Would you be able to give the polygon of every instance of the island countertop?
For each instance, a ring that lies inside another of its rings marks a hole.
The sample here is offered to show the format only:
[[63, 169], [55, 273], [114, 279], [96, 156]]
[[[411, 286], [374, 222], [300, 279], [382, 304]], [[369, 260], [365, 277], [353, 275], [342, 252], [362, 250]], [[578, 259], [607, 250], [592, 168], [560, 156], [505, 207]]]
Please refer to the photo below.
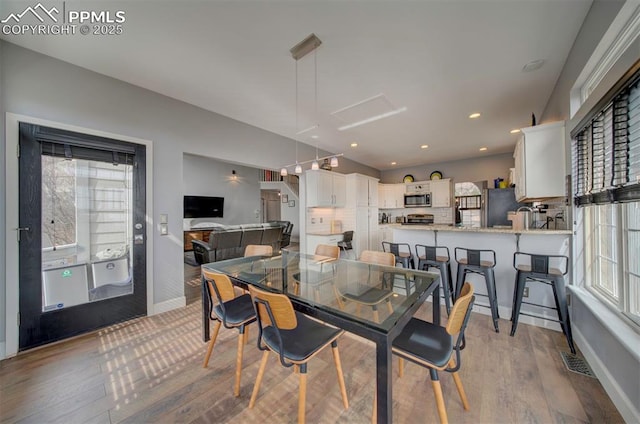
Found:
[[501, 234], [515, 234], [538, 235], [571, 235], [573, 231], [569, 230], [538, 229], [520, 230], [515, 230], [511, 228], [488, 228], [464, 226], [457, 226], [437, 224], [418, 225], [386, 224], [394, 229], [425, 231], [454, 232], [488, 233]]

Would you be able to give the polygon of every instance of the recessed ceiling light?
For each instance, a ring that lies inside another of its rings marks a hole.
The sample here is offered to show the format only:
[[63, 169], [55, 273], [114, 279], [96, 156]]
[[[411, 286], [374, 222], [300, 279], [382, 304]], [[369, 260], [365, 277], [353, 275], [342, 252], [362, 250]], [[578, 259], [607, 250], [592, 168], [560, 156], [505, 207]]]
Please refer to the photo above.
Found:
[[520, 129], [512, 129], [510, 132], [511, 134], [515, 134], [520, 132]]
[[477, 113], [473, 113], [469, 115], [469, 118], [472, 119], [478, 118], [482, 115], [481, 114], [476, 112]]
[[395, 162], [391, 162], [391, 165], [395, 165], [398, 163], [394, 161]]
[[357, 147], [358, 145], [358, 143], [354, 143], [356, 142], [352, 143], [349, 145], [352, 147]]
[[429, 146], [425, 144], [424, 144], [419, 147], [422, 149], [427, 149]]
[[479, 148], [479, 151], [486, 151], [489, 149], [486, 147], [483, 147]]
[[545, 60], [539, 59], [538, 60], [534, 60], [529, 62], [523, 66], [522, 71], [524, 72], [528, 72], [533, 71], [539, 69], [543, 66]]
[[312, 135], [311, 138], [313, 139], [317, 139], [320, 137], [317, 135]]

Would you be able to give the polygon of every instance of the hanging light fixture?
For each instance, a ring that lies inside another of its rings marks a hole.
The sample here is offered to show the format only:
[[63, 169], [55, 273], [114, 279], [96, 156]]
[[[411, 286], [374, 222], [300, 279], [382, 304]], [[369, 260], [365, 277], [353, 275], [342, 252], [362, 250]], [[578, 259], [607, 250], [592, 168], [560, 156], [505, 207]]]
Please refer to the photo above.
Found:
[[[310, 53], [314, 51], [314, 112], [316, 120], [318, 116], [317, 101], [318, 96], [317, 75], [317, 59], [316, 48], [323, 43], [315, 34], [311, 34], [289, 50], [296, 63], [295, 66], [295, 93], [296, 97], [295, 101], [296, 111], [296, 136], [318, 129], [319, 125], [317, 122], [309, 127], [300, 131], [299, 129], [299, 101], [298, 94], [299, 89], [298, 85], [298, 60]], [[331, 167], [338, 167], [338, 158], [344, 154], [334, 154], [320, 158], [318, 156], [318, 147], [316, 141], [316, 151], [315, 160], [299, 161], [298, 154], [298, 142], [296, 139], [296, 160], [294, 164], [284, 166], [281, 170], [281, 175], [285, 177], [288, 173], [288, 167], [295, 166], [294, 172], [300, 175], [303, 171], [302, 165], [311, 163], [311, 170], [317, 170], [320, 168], [319, 163], [322, 160], [330, 160]], [[312, 136], [312, 138], [317, 138], [317, 136]]]

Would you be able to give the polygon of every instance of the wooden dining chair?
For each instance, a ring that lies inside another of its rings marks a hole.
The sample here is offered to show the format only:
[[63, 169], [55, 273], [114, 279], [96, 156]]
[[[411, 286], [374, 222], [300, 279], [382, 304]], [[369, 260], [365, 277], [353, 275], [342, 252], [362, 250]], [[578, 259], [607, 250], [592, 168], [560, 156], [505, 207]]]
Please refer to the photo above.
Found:
[[[320, 273], [325, 272], [325, 266], [339, 259], [340, 255], [340, 248], [336, 245], [328, 245], [321, 244], [317, 245], [312, 259], [319, 264], [320, 269]], [[320, 286], [324, 283], [332, 279], [327, 278], [326, 280], [312, 281], [305, 281], [305, 284], [309, 287], [314, 289], [314, 296], [317, 302], [320, 298]], [[294, 295], [300, 295], [300, 276], [293, 275], [294, 289]]]
[[287, 295], [272, 293], [250, 286], [249, 290], [257, 313], [259, 327], [258, 348], [264, 351], [250, 402], [248, 408], [253, 408], [258, 394], [270, 351], [279, 356], [280, 362], [284, 367], [295, 367], [300, 374], [298, 412], [298, 423], [305, 423], [305, 409], [307, 374], [307, 362], [328, 345], [331, 345], [344, 407], [348, 409], [349, 405], [341, 365], [337, 343], [337, 339], [344, 331], [313, 320], [294, 310], [290, 300]]
[[206, 284], [210, 309], [210, 319], [216, 321], [208, 346], [203, 366], [207, 368], [221, 325], [229, 329], [238, 329], [239, 333], [237, 352], [234, 395], [239, 397], [242, 366], [243, 350], [248, 338], [247, 326], [257, 319], [250, 295], [246, 294], [238, 295], [228, 276], [203, 269], [202, 274]]
[[[340, 302], [343, 299], [356, 303], [356, 314], [360, 315], [360, 311], [361, 305], [370, 306], [373, 312], [373, 318], [377, 323], [379, 320], [378, 305], [385, 301], [390, 315], [393, 311], [390, 299], [394, 293], [391, 287], [388, 288], [368, 287], [366, 291], [356, 294], [348, 292], [342, 292], [335, 286], [338, 291], [336, 294]], [[366, 250], [361, 253], [360, 261], [370, 264], [394, 267], [396, 260], [394, 254], [388, 252], [372, 251]], [[383, 276], [383, 278], [393, 278], [393, 276]]]
[[244, 257], [255, 256], [273, 256], [273, 247], [270, 245], [247, 245], [244, 252]]
[[469, 319], [475, 298], [472, 285], [466, 282], [452, 308], [446, 327], [442, 327], [413, 317], [393, 342], [392, 353], [402, 358], [428, 368], [430, 372], [437, 408], [441, 423], [447, 423], [448, 420], [441, 387], [438, 376], [438, 371], [445, 371], [451, 373], [465, 410], [469, 410], [469, 405], [458, 371], [461, 365], [461, 348], [465, 330]]

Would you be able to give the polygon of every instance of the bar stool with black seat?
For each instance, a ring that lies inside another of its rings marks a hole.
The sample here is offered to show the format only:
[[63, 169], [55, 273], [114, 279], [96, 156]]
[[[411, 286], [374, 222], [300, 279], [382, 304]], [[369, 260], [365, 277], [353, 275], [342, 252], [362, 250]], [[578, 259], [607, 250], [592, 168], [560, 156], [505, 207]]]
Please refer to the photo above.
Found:
[[384, 241], [382, 243], [383, 251], [393, 253], [396, 259], [396, 264], [402, 264], [403, 268], [408, 268], [415, 269], [415, 266], [410, 246], [408, 243], [396, 243]]
[[[468, 273], [478, 274], [484, 277], [487, 290], [487, 296], [489, 300], [490, 306], [495, 332], [499, 332], [498, 322], [499, 316], [497, 295], [494, 270], [496, 263], [496, 256], [495, 251], [486, 249], [482, 250], [455, 247], [455, 258], [458, 265], [457, 269], [456, 290], [456, 300], [459, 295], [459, 293]], [[475, 294], [478, 296], [486, 296], [482, 294]]]
[[451, 305], [454, 299], [455, 292], [452, 281], [449, 249], [444, 246], [431, 246], [416, 244], [415, 250], [418, 260], [418, 269], [427, 271], [431, 268], [438, 268], [441, 276], [441, 285], [443, 289], [443, 296], [445, 300], [446, 309], [448, 314], [450, 313]]
[[[250, 296], [247, 294], [238, 295], [234, 289], [234, 287], [230, 280], [226, 275], [214, 273], [203, 269], [202, 274], [206, 287], [211, 314], [210, 319], [217, 321], [213, 331], [202, 367], [206, 368], [213, 350], [218, 334], [221, 325], [229, 329], [235, 328], [239, 330], [236, 365], [236, 371], [234, 392], [234, 396], [239, 397], [242, 366], [242, 361], [244, 345], [247, 340], [248, 334], [245, 330], [248, 325], [256, 320], [256, 314]], [[218, 303], [214, 302], [214, 296]]]
[[[510, 336], [514, 336], [517, 328], [519, 315], [525, 315], [559, 322], [572, 354], [576, 353], [573, 341], [568, 308], [566, 298], [566, 291], [564, 277], [568, 270], [568, 257], [560, 255], [542, 255], [519, 252], [515, 252], [513, 265], [517, 272], [515, 284], [511, 319], [512, 325]], [[534, 281], [552, 286], [556, 308], [523, 301], [524, 292], [527, 282]], [[521, 312], [522, 303], [556, 310], [558, 315], [558, 320], [554, 320], [548, 317]]]
[[[473, 286], [468, 282], [462, 287], [460, 295], [454, 303], [446, 328], [412, 317], [393, 342], [392, 349], [393, 354], [429, 369], [438, 412], [441, 423], [447, 423], [448, 419], [441, 386], [439, 380], [438, 371], [445, 371], [451, 373], [465, 411], [469, 409], [468, 401], [458, 372], [461, 365], [461, 351], [463, 347], [464, 333], [468, 323], [475, 298], [473, 294]], [[374, 419], [376, 414], [374, 397]], [[400, 372], [403, 366], [400, 361]]]
[[342, 241], [337, 243], [338, 247], [340, 247], [345, 253], [346, 254], [348, 250], [353, 250], [352, 242], [354, 233], [354, 231], [345, 231], [343, 234], [343, 239]]
[[249, 285], [251, 295], [258, 318], [259, 329], [258, 348], [264, 351], [251, 398], [248, 408], [253, 408], [258, 394], [270, 351], [279, 356], [280, 362], [284, 367], [296, 367], [300, 377], [298, 411], [298, 423], [305, 423], [305, 408], [307, 373], [307, 363], [319, 352], [327, 346], [331, 345], [342, 398], [345, 409], [349, 407], [337, 343], [337, 339], [345, 330], [338, 329], [309, 318], [294, 310], [290, 300], [286, 295], [268, 292]]

